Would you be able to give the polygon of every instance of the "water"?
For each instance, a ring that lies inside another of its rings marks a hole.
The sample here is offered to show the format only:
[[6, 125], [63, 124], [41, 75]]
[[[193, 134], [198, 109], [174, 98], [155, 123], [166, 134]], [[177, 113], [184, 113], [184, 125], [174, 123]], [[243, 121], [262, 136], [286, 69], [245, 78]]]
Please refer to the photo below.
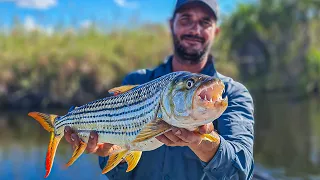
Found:
[[[256, 164], [256, 173], [266, 177], [271, 174], [274, 179], [280, 179], [309, 180], [320, 179], [320, 98], [315, 98], [303, 99], [274, 94], [267, 95], [258, 95], [254, 96], [256, 109], [255, 140], [255, 147], [254, 152]], [[49, 133], [44, 130], [37, 122], [26, 116], [27, 112], [1, 112], [0, 115], [0, 179], [43, 179], [44, 173], [44, 161], [49, 137]], [[65, 170], [63, 166], [71, 156], [72, 152], [67, 142], [63, 139], [59, 145], [52, 171], [48, 179], [105, 179], [98, 164], [97, 156], [93, 155], [83, 154], [72, 166]], [[63, 111], [48, 110], [45, 112], [53, 112], [61, 114], [66, 113]]]
[[275, 177], [278, 179], [320, 179], [320, 98], [311, 98], [305, 99], [276, 94], [271, 94], [267, 95], [254, 96], [256, 103], [255, 145], [254, 152], [255, 160], [259, 167], [262, 166]]

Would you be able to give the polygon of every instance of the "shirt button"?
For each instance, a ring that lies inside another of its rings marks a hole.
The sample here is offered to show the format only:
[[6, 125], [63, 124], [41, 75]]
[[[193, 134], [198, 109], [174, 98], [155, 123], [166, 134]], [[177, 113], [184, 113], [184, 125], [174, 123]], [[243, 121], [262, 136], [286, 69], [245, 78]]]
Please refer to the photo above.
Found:
[[170, 176], [169, 175], [165, 175], [164, 180], [170, 180]]

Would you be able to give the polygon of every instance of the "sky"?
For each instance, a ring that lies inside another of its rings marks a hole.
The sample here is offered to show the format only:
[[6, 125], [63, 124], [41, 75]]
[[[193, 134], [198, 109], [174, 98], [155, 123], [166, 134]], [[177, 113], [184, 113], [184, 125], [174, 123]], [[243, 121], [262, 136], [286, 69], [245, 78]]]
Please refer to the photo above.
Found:
[[[129, 22], [134, 24], [149, 23], [166, 23], [170, 17], [174, 7], [176, 0], [0, 0], [0, 28], [8, 28], [12, 25], [13, 19], [18, 18], [25, 28], [31, 30], [35, 28], [51, 30], [57, 25], [77, 27], [88, 27], [94, 22], [97, 24], [107, 26], [114, 26], [123, 24], [128, 25]], [[251, 0], [218, 0], [221, 13], [228, 14], [236, 8], [238, 2], [247, 2]]]

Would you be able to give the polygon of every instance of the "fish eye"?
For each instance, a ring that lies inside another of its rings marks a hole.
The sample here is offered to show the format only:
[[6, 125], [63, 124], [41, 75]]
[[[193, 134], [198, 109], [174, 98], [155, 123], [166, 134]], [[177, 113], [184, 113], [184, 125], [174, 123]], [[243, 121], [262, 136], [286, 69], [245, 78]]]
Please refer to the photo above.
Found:
[[189, 89], [193, 87], [194, 83], [195, 83], [193, 79], [189, 79], [188, 81], [187, 79], [186, 86], [188, 89]]

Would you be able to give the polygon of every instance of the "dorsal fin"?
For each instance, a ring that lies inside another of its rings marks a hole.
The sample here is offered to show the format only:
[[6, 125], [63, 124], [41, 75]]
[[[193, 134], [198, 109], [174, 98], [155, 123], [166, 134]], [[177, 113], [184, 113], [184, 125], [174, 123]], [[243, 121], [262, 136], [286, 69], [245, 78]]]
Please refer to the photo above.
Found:
[[69, 110], [67, 111], [69, 112], [74, 111], [72, 110], [79, 108], [76, 106], [71, 106]]
[[117, 95], [128, 91], [132, 89], [137, 86], [139, 85], [123, 85], [125, 86], [121, 86], [110, 89], [108, 92], [116, 96]]

